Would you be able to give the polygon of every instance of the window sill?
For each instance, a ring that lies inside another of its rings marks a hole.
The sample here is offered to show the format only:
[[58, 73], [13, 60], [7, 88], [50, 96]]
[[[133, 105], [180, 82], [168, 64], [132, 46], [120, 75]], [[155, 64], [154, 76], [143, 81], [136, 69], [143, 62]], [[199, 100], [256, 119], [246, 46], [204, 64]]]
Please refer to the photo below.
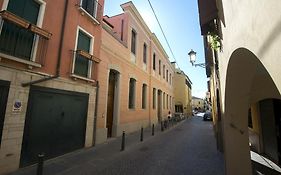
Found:
[[100, 22], [96, 19], [97, 18], [91, 15], [84, 9], [82, 9], [84, 8], [80, 6], [79, 8], [79, 12], [80, 11], [82, 16], [84, 16], [84, 14], [93, 21], [94, 24], [99, 25], [100, 25]]
[[83, 80], [89, 82], [95, 83], [96, 81], [92, 79], [87, 78], [79, 76], [80, 75], [71, 74], [70, 77], [72, 77], [74, 80], [77, 79]]
[[131, 56], [131, 62], [135, 64], [136, 64], [136, 55], [131, 52], [130, 54]]
[[[30, 61], [19, 58], [9, 55], [2, 53], [0, 53], [0, 57], [10, 60], [14, 61], [28, 65], [28, 66], [31, 70], [33, 66], [34, 67], [41, 68], [42, 66], [43, 65]], [[1, 58], [0, 60], [1, 62]]]

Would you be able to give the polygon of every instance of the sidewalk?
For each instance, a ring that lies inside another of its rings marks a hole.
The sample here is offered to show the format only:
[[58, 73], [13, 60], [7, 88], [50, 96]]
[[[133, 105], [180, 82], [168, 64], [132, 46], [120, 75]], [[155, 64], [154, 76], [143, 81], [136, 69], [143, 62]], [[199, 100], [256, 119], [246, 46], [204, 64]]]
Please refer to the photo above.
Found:
[[[53, 159], [48, 160], [44, 162], [43, 174], [46, 175], [62, 174], [68, 172], [82, 164], [86, 164], [90, 162], [91, 168], [102, 166], [104, 166], [103, 160], [114, 157], [122, 153], [121, 148], [122, 137], [118, 137], [109, 139], [104, 143], [94, 146], [96, 147], [87, 148], [75, 151]], [[161, 132], [161, 124], [155, 126], [154, 136], [152, 136], [152, 127], [144, 128], [143, 138], [144, 142], [165, 132], [181, 124], [183, 122], [180, 122], [164, 130], [164, 132]], [[140, 140], [140, 130], [133, 133], [126, 134], [125, 139], [125, 151], [141, 143]], [[37, 164], [20, 169], [19, 170], [10, 174], [11, 175], [36, 175]]]

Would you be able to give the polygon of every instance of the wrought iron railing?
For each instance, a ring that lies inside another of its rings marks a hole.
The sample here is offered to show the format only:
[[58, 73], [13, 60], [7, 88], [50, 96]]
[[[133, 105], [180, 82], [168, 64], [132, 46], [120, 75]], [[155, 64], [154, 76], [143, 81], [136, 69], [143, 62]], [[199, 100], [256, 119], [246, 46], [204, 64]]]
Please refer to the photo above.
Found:
[[102, 10], [103, 10], [101, 5], [99, 4], [97, 0], [81, 0], [81, 9], [82, 7], [85, 11], [99, 22], [101, 22], [102, 16]]
[[0, 12], [0, 27], [1, 25], [0, 32], [0, 52], [2, 56], [6, 55], [10, 56], [24, 60], [34, 62], [43, 65], [44, 63], [48, 45], [48, 42], [52, 34], [48, 32], [27, 21], [8, 11], [5, 10]]

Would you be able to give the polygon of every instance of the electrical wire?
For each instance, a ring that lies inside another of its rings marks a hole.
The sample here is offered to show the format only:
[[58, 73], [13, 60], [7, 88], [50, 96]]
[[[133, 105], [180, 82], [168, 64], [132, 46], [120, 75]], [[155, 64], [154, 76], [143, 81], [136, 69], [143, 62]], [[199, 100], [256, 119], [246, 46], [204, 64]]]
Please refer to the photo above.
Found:
[[150, 1], [151, 0], [148, 0], [150, 6], [156, 19], [159, 26], [166, 42], [170, 51], [172, 55], [174, 60], [175, 60], [176, 64], [178, 66], [179, 70], [180, 68], [177, 62], [174, 54], [169, 43], [167, 38], [161, 25], [159, 20], [158, 19], [158, 18]]

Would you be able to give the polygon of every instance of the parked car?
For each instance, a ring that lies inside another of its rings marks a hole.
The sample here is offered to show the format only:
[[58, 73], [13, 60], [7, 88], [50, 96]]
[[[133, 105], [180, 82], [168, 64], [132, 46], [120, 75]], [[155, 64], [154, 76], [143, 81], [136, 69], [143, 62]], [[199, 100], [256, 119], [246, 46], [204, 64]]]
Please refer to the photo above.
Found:
[[203, 120], [206, 121], [212, 121], [213, 120], [211, 111], [206, 111], [204, 115], [203, 116]]

